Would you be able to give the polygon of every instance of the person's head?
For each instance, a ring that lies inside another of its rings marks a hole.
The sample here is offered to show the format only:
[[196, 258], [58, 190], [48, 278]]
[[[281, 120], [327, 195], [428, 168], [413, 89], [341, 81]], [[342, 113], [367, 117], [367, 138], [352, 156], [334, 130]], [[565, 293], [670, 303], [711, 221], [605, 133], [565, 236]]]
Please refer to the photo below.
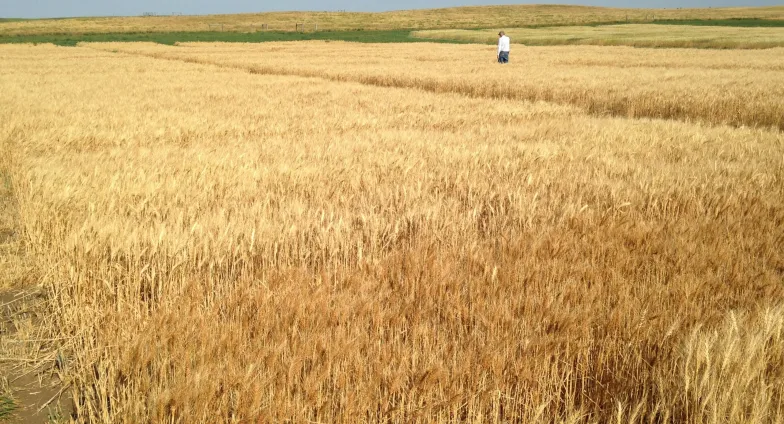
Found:
[[500, 31], [498, 34], [499, 37], [501, 37], [505, 35], [505, 32], [504, 31]]

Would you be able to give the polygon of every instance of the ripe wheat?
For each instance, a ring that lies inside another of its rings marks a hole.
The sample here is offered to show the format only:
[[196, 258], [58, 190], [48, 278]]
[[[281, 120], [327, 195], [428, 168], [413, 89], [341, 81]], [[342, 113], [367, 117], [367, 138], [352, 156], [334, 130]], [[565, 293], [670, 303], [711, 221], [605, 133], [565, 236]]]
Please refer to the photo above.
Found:
[[[62, 338], [80, 422], [474, 422], [782, 422], [784, 291], [784, 136], [777, 130], [586, 115], [581, 107], [424, 91], [418, 88], [378, 87], [327, 79], [254, 74], [243, 70], [248, 50], [221, 47], [214, 55], [241, 68], [167, 60], [78, 48], [0, 46], [0, 146], [6, 154], [2, 163], [13, 184], [24, 248], [48, 294], [52, 332]], [[414, 82], [420, 73], [447, 69], [437, 56], [402, 49]], [[285, 44], [260, 53], [274, 61], [315, 45]], [[345, 58], [332, 64], [335, 69], [376, 60], [346, 46]], [[702, 79], [700, 102], [719, 98], [711, 80]], [[180, 47], [201, 61], [207, 47]], [[579, 61], [576, 49], [558, 59]], [[466, 54], [460, 47], [448, 57]]]
[[[631, 24], [629, 25], [612, 25], [589, 27], [580, 26], [552, 27], [533, 29], [518, 28], [506, 29], [506, 33], [513, 39], [516, 44], [543, 45], [577, 44], [584, 45], [619, 45], [639, 47], [713, 48], [732, 49], [752, 49], [784, 47], [784, 31], [780, 28], [751, 28], [659, 25], [645, 24]], [[412, 32], [412, 36], [420, 38], [455, 40], [482, 43], [492, 43], [496, 41], [498, 30], [481, 30], [448, 29], [446, 30], [426, 30]]]
[[305, 76], [391, 87], [411, 88], [442, 93], [457, 93], [475, 97], [552, 102], [574, 105], [591, 114], [620, 116], [634, 118], [644, 117], [685, 120], [740, 126], [767, 126], [784, 129], [784, 67], [784, 48], [770, 49], [763, 52], [735, 51], [655, 50], [620, 47], [515, 47], [510, 65], [500, 68], [495, 64], [495, 46], [423, 44], [368, 45], [342, 42], [301, 42], [294, 47], [289, 43], [242, 44], [184, 44], [180, 47], [140, 43], [136, 44], [109, 43], [87, 44], [96, 48], [241, 69], [260, 74]]

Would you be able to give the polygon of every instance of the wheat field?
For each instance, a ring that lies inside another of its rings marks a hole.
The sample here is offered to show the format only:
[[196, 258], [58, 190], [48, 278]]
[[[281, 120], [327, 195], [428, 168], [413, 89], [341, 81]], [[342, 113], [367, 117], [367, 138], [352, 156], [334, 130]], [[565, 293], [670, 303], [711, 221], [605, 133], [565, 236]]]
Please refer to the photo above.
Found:
[[784, 19], [784, 6], [686, 9], [631, 9], [554, 5], [508, 5], [502, 6], [459, 7], [454, 8], [407, 10], [376, 13], [336, 12], [276, 12], [224, 15], [166, 16], [178, 10], [156, 11], [165, 15], [149, 17], [109, 17], [29, 20], [0, 22], [0, 35], [132, 33], [141, 32], [171, 32], [219, 30], [237, 32], [251, 32], [260, 30], [265, 23], [268, 30], [283, 31], [295, 31], [297, 23], [306, 24], [305, 30], [313, 30], [315, 25], [321, 30], [355, 30], [481, 28], [587, 24], [625, 21], [642, 22], [658, 19], [726, 19], [741, 18]]
[[411, 88], [441, 93], [456, 93], [480, 98], [543, 101], [575, 106], [591, 115], [673, 119], [714, 124], [784, 128], [784, 47], [762, 51], [702, 51], [691, 49], [639, 49], [628, 47], [598, 47], [584, 46], [528, 47], [514, 46], [510, 65], [499, 69], [495, 61], [495, 46], [422, 44], [367, 44], [313, 41], [299, 43], [295, 49], [289, 43], [185, 43], [175, 46], [146, 43], [88, 43], [84, 45], [111, 52], [125, 53], [239, 69], [257, 74], [290, 75], [325, 78], [341, 82], [353, 82], [388, 87]]
[[[60, 371], [75, 404], [75, 422], [450, 422], [603, 423], [607, 422], [784, 423], [784, 136], [779, 122], [733, 121], [730, 116], [769, 116], [776, 114], [781, 50], [716, 53], [583, 47], [536, 49], [503, 70], [478, 59], [489, 52], [482, 46], [354, 46], [338, 43], [280, 43], [261, 46], [195, 45], [172, 47], [144, 45], [0, 46], [0, 165], [16, 205], [20, 258], [7, 257], [6, 268], [31, 263], [12, 285], [35, 282], [46, 292], [47, 335], [64, 358]], [[631, 104], [661, 107], [659, 91], [683, 102], [683, 114], [650, 119], [655, 113], [604, 113], [572, 99], [597, 95], [613, 84], [626, 87]], [[500, 93], [492, 86], [524, 69], [563, 82], [550, 100]], [[633, 90], [637, 77], [656, 81], [658, 91]], [[373, 80], [386, 71], [389, 84]]]
[[[558, 45], [565, 44], [613, 46], [617, 45], [640, 47], [754, 49], [784, 47], [784, 29], [780, 28], [706, 27], [702, 26], [641, 24], [621, 25], [548, 27], [532, 29], [524, 28], [513, 28], [504, 30], [515, 44], [540, 45]], [[411, 35], [418, 38], [454, 40], [481, 43], [496, 43], [499, 29], [477, 30], [454, 29], [413, 31]]]

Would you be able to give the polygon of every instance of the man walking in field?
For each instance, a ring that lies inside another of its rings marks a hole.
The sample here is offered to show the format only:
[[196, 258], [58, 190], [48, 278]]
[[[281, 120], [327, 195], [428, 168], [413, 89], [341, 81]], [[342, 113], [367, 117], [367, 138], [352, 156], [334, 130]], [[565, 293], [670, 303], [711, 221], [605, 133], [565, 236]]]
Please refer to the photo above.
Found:
[[506, 64], [509, 60], [510, 44], [510, 37], [506, 36], [504, 31], [500, 31], [498, 35], [499, 35], [498, 48], [498, 62], [502, 64]]

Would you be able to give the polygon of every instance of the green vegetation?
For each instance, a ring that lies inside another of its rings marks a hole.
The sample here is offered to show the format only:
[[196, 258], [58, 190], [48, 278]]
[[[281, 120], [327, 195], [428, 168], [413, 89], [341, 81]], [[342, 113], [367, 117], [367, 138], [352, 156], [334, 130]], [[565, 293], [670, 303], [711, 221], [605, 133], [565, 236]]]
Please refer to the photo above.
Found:
[[[0, 36], [0, 44], [7, 43], [24, 43], [37, 44], [50, 43], [63, 46], [74, 46], [80, 42], [151, 42], [170, 45], [180, 42], [242, 42], [251, 43], [281, 41], [324, 40], [336, 40], [371, 43], [418, 42], [432, 42], [436, 40], [417, 39], [410, 36], [410, 30], [387, 30], [385, 31], [343, 31], [297, 32], [264, 32], [248, 33], [226, 32], [180, 32], [158, 33], [126, 33], [84, 34], [18, 35]], [[441, 42], [461, 42], [453, 40], [437, 40]]]
[[[15, 43], [23, 43], [38, 44], [49, 43], [62, 46], [74, 46], [80, 42], [151, 42], [170, 45], [180, 42], [244, 42], [251, 43], [281, 41], [324, 40], [336, 40], [371, 43], [430, 42], [456, 43], [477, 42], [476, 36], [467, 38], [463, 35], [459, 36], [449, 36], [450, 30], [440, 30], [445, 36], [426, 39], [421, 36], [423, 32], [417, 32], [412, 36], [411, 29], [399, 29], [395, 30], [355, 30], [304, 32], [270, 31], [258, 32], [200, 31], [192, 32], [152, 32], [73, 34], [69, 33], [49, 34], [0, 35], [0, 44]], [[659, 25], [754, 28], [773, 28], [784, 27], [784, 20], [772, 20], [756, 19], [692, 20], [661, 20], [648, 23]], [[585, 41], [581, 38], [565, 40], [543, 40], [525, 39], [528, 45], [580, 44]], [[581, 27], [606, 28], [627, 25], [620, 22], [601, 22], [581, 26]], [[705, 45], [711, 47], [712, 40], [697, 40], [692, 43], [694, 47]], [[538, 25], [530, 25], [519, 29], [543, 29]], [[573, 28], [577, 29], [575, 25], [563, 25], [549, 28]], [[673, 45], [665, 43], [665, 47], [687, 47], [692, 45]], [[606, 41], [601, 44], [629, 44], [625, 42], [614, 42]], [[759, 47], [772, 47], [766, 44]], [[483, 31], [472, 29], [478, 33]]]
[[16, 408], [16, 404], [10, 396], [4, 395], [0, 395], [0, 420], [4, 421], [10, 419], [13, 412]]

